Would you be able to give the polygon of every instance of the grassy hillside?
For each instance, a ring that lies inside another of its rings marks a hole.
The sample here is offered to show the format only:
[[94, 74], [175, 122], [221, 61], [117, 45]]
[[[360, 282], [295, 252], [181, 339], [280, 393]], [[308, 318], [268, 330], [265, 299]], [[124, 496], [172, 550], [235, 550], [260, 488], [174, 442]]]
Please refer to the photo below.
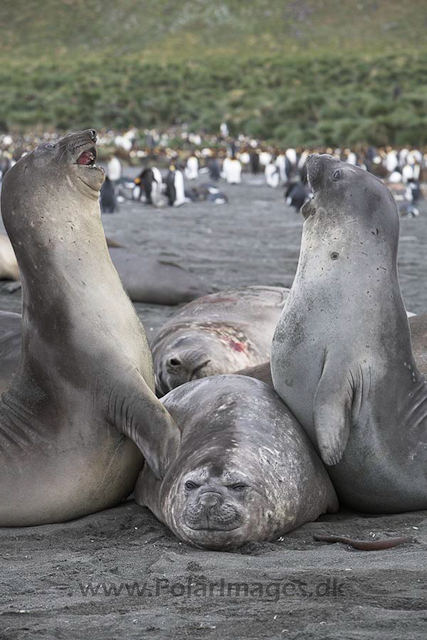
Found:
[[209, 0], [16, 0], [0, 3], [0, 129], [45, 127], [70, 129], [87, 126], [124, 128], [133, 125], [140, 127], [165, 126], [187, 122], [191, 129], [217, 130], [221, 120], [226, 118], [235, 132], [241, 131], [285, 144], [348, 144], [367, 143], [425, 144], [427, 137], [427, 3], [423, 0], [251, 0]]
[[159, 60], [166, 61], [235, 54], [241, 57], [257, 54], [286, 54], [307, 51], [328, 53], [336, 49], [356, 51], [360, 53], [414, 49], [426, 39], [427, 3], [423, 0], [312, 0], [42, 0], [14, 0], [0, 3], [0, 23], [1, 27], [0, 52], [21, 56], [49, 57], [60, 55], [77, 56], [92, 52], [118, 55], [137, 54], [144, 60]]

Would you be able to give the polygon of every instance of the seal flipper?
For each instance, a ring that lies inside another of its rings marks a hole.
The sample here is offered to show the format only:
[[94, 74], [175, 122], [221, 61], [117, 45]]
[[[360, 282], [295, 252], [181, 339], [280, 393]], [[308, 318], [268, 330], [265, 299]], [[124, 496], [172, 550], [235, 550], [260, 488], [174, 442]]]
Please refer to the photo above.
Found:
[[353, 389], [346, 376], [339, 368], [326, 363], [315, 394], [313, 406], [313, 419], [319, 453], [325, 465], [333, 466], [339, 463], [346, 448], [350, 433], [350, 428], [352, 415]]
[[140, 471], [134, 490], [134, 498], [137, 504], [141, 506], [146, 507], [151, 511], [160, 522], [165, 523], [165, 519], [160, 504], [160, 492], [162, 484], [162, 481], [155, 477], [148, 465], [144, 465], [143, 469]]
[[123, 388], [123, 383], [118, 387], [111, 390], [108, 400], [108, 419], [122, 433], [128, 437], [138, 446], [154, 475], [159, 479], [163, 478], [168, 468], [175, 458], [179, 447], [181, 434], [172, 417], [155, 395], [140, 374], [136, 373], [128, 383]]

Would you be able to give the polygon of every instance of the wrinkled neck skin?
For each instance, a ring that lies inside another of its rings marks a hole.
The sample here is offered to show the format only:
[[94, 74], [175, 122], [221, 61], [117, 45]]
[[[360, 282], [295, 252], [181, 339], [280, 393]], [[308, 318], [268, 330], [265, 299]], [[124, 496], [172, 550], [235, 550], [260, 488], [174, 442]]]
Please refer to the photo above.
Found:
[[321, 196], [316, 196], [311, 205], [315, 207], [315, 214], [307, 217], [304, 224], [300, 258], [294, 285], [292, 299], [299, 298], [309, 310], [313, 308], [318, 317], [313, 320], [320, 326], [319, 317], [325, 317], [321, 333], [333, 341], [336, 336], [348, 336], [349, 328], [356, 329], [356, 335], [352, 335], [352, 340], [363, 342], [367, 332], [373, 340], [381, 341], [385, 332], [387, 342], [391, 339], [407, 352], [411, 351], [409, 327], [406, 318], [406, 313], [400, 291], [397, 270], [398, 224], [397, 212], [392, 233], [385, 228], [388, 223], [372, 218], [369, 225], [355, 212], [351, 215], [351, 203], [347, 202], [329, 205], [323, 202]]
[[[413, 393], [426, 394], [423, 376], [417, 371], [412, 352], [410, 332], [399, 284], [397, 271], [398, 217], [395, 202], [385, 197], [379, 202], [378, 209], [368, 200], [365, 209], [360, 205], [363, 195], [349, 188], [335, 203], [318, 193], [302, 212], [305, 218], [299, 264], [293, 286], [273, 339], [272, 375], [275, 388], [307, 431], [316, 447], [313, 407], [319, 392], [319, 382], [327, 375], [330, 379], [330, 394], [347, 383], [353, 395], [353, 424], [382, 424], [381, 412], [387, 403], [375, 405], [376, 415], [364, 413], [371, 404], [372, 394], [386, 395], [396, 407], [396, 414], [405, 422], [409, 403], [413, 402]], [[332, 395], [325, 404], [336, 403]]]
[[[23, 282], [41, 282], [46, 291], [57, 286], [57, 279], [64, 276], [69, 285], [73, 287], [73, 280], [77, 282], [95, 263], [100, 263], [97, 270], [98, 275], [104, 258], [108, 253], [104, 234], [100, 219], [100, 211], [97, 199], [87, 198], [77, 191], [62, 201], [60, 193], [51, 199], [48, 207], [40, 205], [44, 213], [37, 221], [31, 221], [27, 227], [28, 242], [23, 243], [18, 238], [25, 232], [20, 229], [16, 229], [5, 221], [5, 225], [17, 256]], [[61, 220], [57, 216], [55, 210], [61, 210]], [[102, 261], [99, 260], [99, 251], [103, 252]], [[49, 278], [51, 269], [53, 269], [53, 278]], [[32, 247], [28, 250], [27, 243]], [[73, 277], [71, 277], [71, 266]]]
[[[117, 354], [122, 365], [142, 367], [141, 372], [152, 385], [151, 362], [145, 367], [143, 353], [146, 343], [145, 335], [110, 258], [100, 218], [98, 185], [102, 184], [102, 175], [99, 169], [86, 169], [94, 184], [93, 188], [78, 176], [83, 172], [74, 164], [56, 166], [54, 161], [44, 172], [26, 172], [25, 157], [7, 184], [2, 210], [5, 226], [13, 245], [21, 272], [23, 301], [22, 327], [23, 339], [23, 355], [20, 368], [37, 370], [36, 378], [40, 380], [47, 376], [52, 386], [59, 378], [59, 372], [71, 380], [75, 386], [89, 388], [97, 383], [94, 373], [112, 370]], [[36, 169], [37, 157], [34, 153], [33, 165]], [[140, 347], [135, 342], [135, 336], [142, 342]]]
[[64, 191], [48, 195], [47, 206], [40, 203], [40, 210], [44, 212], [37, 220], [30, 216], [31, 211], [26, 212], [24, 203], [21, 223], [15, 225], [15, 218], [10, 216], [4, 222], [16, 254], [21, 274], [23, 301], [23, 339], [31, 349], [31, 340], [25, 340], [26, 331], [33, 331], [32, 323], [45, 322], [46, 314], [52, 314], [54, 306], [57, 310], [57, 326], [69, 323], [69, 317], [82, 311], [85, 305], [95, 305], [103, 278], [111, 280], [113, 271], [100, 218], [98, 199], [83, 194], [74, 187], [64, 199]]
[[380, 287], [383, 281], [397, 280], [398, 217], [394, 222], [395, 228], [392, 233], [384, 231], [384, 222], [373, 217], [368, 224], [355, 209], [353, 214], [349, 198], [330, 204], [321, 195], [317, 195], [306, 205], [308, 211], [313, 210], [312, 214], [307, 215], [304, 225], [299, 263], [296, 276], [301, 281], [314, 281], [322, 287], [322, 279], [328, 278], [328, 285], [334, 280], [338, 285], [340, 280], [353, 279], [357, 268], [357, 277], [372, 282], [372, 288]]

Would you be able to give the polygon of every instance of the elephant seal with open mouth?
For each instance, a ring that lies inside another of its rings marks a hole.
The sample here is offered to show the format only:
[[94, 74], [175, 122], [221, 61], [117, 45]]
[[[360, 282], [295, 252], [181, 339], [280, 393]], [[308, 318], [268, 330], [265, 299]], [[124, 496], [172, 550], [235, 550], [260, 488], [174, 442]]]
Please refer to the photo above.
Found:
[[96, 132], [89, 130], [66, 136], [55, 144], [44, 144], [20, 160], [5, 176], [1, 197], [1, 208], [5, 226], [17, 258], [21, 274], [23, 299], [21, 360], [10, 387], [0, 400], [0, 526], [21, 526], [65, 521], [118, 504], [131, 493], [144, 459], [157, 476], [162, 478], [177, 450], [181, 433], [155, 395], [151, 356], [143, 328], [112, 264], [100, 220], [99, 193], [105, 173], [96, 166]]
[[294, 283], [276, 330], [272, 346], [271, 368], [274, 387], [309, 435], [326, 465], [340, 500], [355, 509], [375, 513], [400, 512], [427, 508], [427, 385], [416, 364], [412, 349], [409, 325], [400, 290], [397, 272], [397, 254], [399, 231], [399, 218], [395, 200], [384, 184], [372, 174], [326, 155], [312, 155], [307, 162], [308, 176], [315, 197], [301, 209], [305, 219], [299, 264]]
[[223, 375], [190, 382], [170, 392], [162, 401], [182, 431], [182, 438], [180, 452], [161, 483], [148, 469], [141, 471], [135, 490], [135, 499], [139, 504], [146, 506], [182, 540], [198, 547], [213, 549], [236, 548], [249, 541], [273, 540], [306, 522], [312, 521], [325, 511], [336, 511], [338, 506], [336, 495], [325, 469], [304, 431], [271, 387], [251, 378], [237, 375]]

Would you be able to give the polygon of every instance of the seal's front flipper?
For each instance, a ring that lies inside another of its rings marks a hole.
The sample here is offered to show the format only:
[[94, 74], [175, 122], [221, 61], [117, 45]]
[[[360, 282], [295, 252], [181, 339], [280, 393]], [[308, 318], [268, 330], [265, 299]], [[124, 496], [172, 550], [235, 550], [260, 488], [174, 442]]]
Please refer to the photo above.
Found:
[[126, 384], [124, 379], [111, 391], [108, 400], [108, 419], [122, 433], [135, 442], [155, 476], [160, 479], [164, 477], [167, 469], [176, 457], [180, 442], [180, 432], [174, 421], [168, 412], [148, 386], [143, 378], [139, 373], [135, 373]]
[[345, 450], [350, 433], [352, 405], [353, 399], [353, 390], [345, 374], [339, 369], [330, 364], [326, 364], [319, 382], [315, 395], [313, 409], [313, 420], [319, 452], [324, 463], [331, 466], [339, 463]]
[[162, 512], [160, 504], [160, 490], [163, 482], [155, 477], [148, 465], [144, 465], [143, 469], [140, 471], [134, 490], [134, 498], [137, 504], [148, 508], [160, 522], [164, 523], [165, 519]]

